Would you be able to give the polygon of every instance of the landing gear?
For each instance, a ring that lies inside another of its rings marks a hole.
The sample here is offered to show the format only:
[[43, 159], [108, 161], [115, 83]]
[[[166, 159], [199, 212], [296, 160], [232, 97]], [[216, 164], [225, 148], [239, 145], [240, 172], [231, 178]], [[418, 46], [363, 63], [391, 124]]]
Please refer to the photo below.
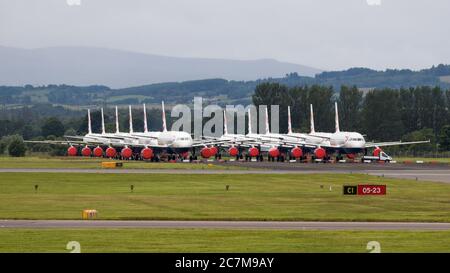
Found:
[[[268, 156], [268, 161], [271, 162], [285, 162], [286, 160], [286, 159], [285, 155], [279, 155], [281, 156], [274, 157]], [[261, 158], [262, 160], [262, 157]]]
[[257, 159], [256, 160], [256, 161], [263, 162], [264, 161], [264, 157], [261, 155], [256, 156], [256, 157], [252, 157], [249, 155], [245, 155], [245, 161], [252, 161], [253, 158]]

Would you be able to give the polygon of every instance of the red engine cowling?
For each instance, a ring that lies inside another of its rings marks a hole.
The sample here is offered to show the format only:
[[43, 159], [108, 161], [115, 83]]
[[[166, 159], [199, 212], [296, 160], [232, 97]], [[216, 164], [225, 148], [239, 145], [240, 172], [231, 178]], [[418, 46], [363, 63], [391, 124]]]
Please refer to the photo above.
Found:
[[274, 158], [278, 157], [280, 156], [280, 152], [278, 148], [274, 147], [272, 148], [270, 148], [268, 153], [269, 153], [270, 156]]
[[108, 158], [112, 158], [116, 157], [117, 153], [116, 149], [111, 147], [108, 147], [106, 150], [106, 157]]
[[301, 148], [297, 147], [296, 147], [292, 149], [291, 152], [291, 156], [295, 158], [299, 158], [303, 156], [303, 152]]
[[210, 148], [206, 147], [204, 148], [200, 151], [200, 155], [204, 158], [207, 159], [211, 157], [212, 155]]
[[150, 148], [145, 148], [141, 150], [141, 155], [144, 160], [149, 160], [153, 158], [154, 154], [152, 149]]
[[228, 151], [229, 155], [234, 157], [238, 155], [239, 151], [238, 148], [233, 146], [234, 147], [230, 147]]
[[82, 156], [88, 157], [91, 156], [92, 150], [88, 147], [87, 146], [83, 148], [81, 152]]
[[378, 147], [376, 147], [373, 152], [373, 156], [379, 156], [382, 151], [382, 149]]
[[259, 155], [259, 151], [258, 148], [254, 147], [253, 147], [251, 148], [250, 148], [248, 153], [250, 157], [257, 157]]
[[102, 157], [103, 155], [103, 149], [101, 147], [97, 146], [98, 147], [94, 148], [93, 153], [95, 157]]
[[78, 151], [76, 150], [78, 149], [73, 146], [70, 146], [67, 151], [68, 156], [77, 156]]
[[122, 149], [121, 152], [121, 156], [126, 159], [129, 159], [132, 155], [132, 150], [130, 148], [126, 147]]
[[213, 146], [210, 148], [211, 156], [215, 156], [218, 152], [218, 148], [215, 146]]
[[326, 157], [326, 152], [324, 148], [319, 147], [315, 149], [314, 152], [315, 158], [320, 159], [322, 159]]
[[348, 159], [354, 160], [356, 157], [356, 155], [354, 154], [348, 154], [346, 155]]
[[189, 152], [181, 152], [180, 154], [183, 159], [185, 159], [189, 156]]

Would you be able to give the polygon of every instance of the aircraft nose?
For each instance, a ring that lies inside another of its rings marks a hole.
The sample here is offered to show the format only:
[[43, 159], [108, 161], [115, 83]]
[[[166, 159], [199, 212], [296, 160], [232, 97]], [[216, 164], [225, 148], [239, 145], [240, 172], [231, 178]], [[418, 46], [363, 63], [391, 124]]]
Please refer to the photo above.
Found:
[[355, 142], [354, 144], [354, 148], [365, 148], [365, 142], [361, 141], [363, 142]]

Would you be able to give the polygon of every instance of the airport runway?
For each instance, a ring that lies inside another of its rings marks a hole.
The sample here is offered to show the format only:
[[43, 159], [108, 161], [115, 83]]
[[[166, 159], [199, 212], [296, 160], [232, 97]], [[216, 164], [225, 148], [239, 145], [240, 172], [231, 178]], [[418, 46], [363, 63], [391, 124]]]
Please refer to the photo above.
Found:
[[207, 229], [266, 229], [289, 230], [426, 230], [441, 231], [450, 230], [450, 223], [418, 223], [372, 222], [284, 222], [262, 221], [128, 221], [80, 220], [0, 220], [0, 228], [82, 228], [166, 228], [171, 229], [184, 228]]
[[320, 163], [315, 164], [293, 163], [265, 162], [228, 162], [226, 163], [214, 163], [225, 166], [238, 166], [249, 169], [235, 170], [190, 169], [84, 169], [62, 168], [42, 168], [38, 169], [26, 168], [0, 168], [0, 173], [5, 172], [36, 173], [107, 173], [120, 174], [124, 173], [145, 174], [237, 174], [302, 174], [325, 173], [333, 173], [350, 174], [355, 173], [396, 178], [411, 179], [421, 181], [432, 181], [450, 183], [450, 164], [381, 164], [375, 163], [371, 164], [353, 163], [326, 164]]
[[230, 166], [235, 166], [247, 168], [286, 170], [320, 170], [343, 171], [372, 171], [388, 169], [389, 170], [450, 170], [450, 164], [440, 163], [421, 163], [423, 164], [411, 163], [407, 164], [401, 163], [350, 163], [299, 163], [277, 162], [271, 162], [265, 161], [263, 162], [233, 162], [215, 163], [215, 165]]

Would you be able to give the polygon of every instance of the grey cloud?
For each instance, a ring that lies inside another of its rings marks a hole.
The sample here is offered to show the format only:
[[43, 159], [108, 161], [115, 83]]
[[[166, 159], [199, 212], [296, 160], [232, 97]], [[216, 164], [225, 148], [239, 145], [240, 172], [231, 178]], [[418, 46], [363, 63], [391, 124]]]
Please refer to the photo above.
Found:
[[382, 0], [381, 6], [369, 6], [365, 0], [142, 0], [81, 0], [81, 6], [68, 6], [65, 0], [0, 0], [0, 45], [13, 47], [34, 48], [54, 46], [88, 46], [103, 47], [170, 56], [245, 59], [271, 58], [329, 70], [347, 68], [351, 66], [363, 66], [381, 69], [389, 67], [423, 68], [439, 63], [450, 63], [450, 19], [448, 15], [450, 10], [450, 0]]

